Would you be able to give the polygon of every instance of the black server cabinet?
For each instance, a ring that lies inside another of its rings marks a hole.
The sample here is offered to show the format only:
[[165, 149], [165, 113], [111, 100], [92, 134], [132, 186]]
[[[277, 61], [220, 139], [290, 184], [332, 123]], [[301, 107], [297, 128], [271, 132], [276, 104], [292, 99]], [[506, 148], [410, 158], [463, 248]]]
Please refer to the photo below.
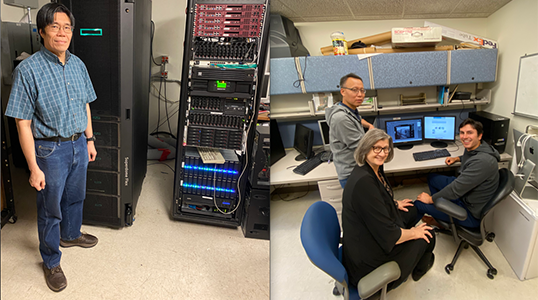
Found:
[[249, 178], [247, 188], [247, 197], [244, 205], [241, 226], [244, 236], [248, 238], [270, 239], [270, 175], [269, 171], [270, 139], [270, 127], [269, 122], [258, 124], [254, 140]]
[[88, 167], [87, 194], [84, 206], [83, 223], [101, 225], [119, 228], [132, 225], [137, 204], [147, 167], [147, 150], [150, 68], [151, 0], [59, 0], [70, 9], [75, 17], [75, 29], [71, 43], [70, 51], [81, 59], [86, 65], [97, 95], [97, 100], [90, 104], [92, 111], [92, 122], [94, 133], [97, 139], [95, 143], [98, 154], [95, 162], [91, 162]]
[[[247, 181], [257, 117], [261, 94], [258, 90], [265, 66], [268, 41], [269, 0], [188, 0], [187, 10], [183, 65], [180, 98], [174, 190], [171, 213], [173, 219], [230, 227], [236, 227], [240, 225], [247, 194]], [[216, 149], [227, 159], [224, 164], [206, 164], [197, 159], [196, 154], [201, 146]]]
[[1, 88], [1, 108], [2, 154], [2, 193], [3, 209], [1, 213], [2, 219], [1, 223], [2, 227], [8, 222], [15, 223], [17, 219], [15, 208], [13, 192], [13, 186], [11, 178], [11, 167], [13, 166], [28, 169], [26, 161], [20, 145], [16, 123], [14, 118], [6, 117], [4, 114], [11, 91], [12, 79], [12, 75], [13, 71], [21, 61], [15, 59], [24, 52], [31, 54], [37, 52], [40, 48], [39, 36], [37, 32], [37, 28], [35, 24], [28, 24], [9, 22], [1, 22], [1, 61], [0, 65], [2, 69]]

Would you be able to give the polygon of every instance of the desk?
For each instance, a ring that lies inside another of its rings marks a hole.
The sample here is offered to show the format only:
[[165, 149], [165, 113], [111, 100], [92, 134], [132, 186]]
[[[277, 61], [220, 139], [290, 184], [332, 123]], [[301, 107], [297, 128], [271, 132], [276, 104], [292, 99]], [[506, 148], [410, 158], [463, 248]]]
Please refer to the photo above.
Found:
[[[293, 173], [293, 169], [303, 162], [298, 162], [294, 159], [299, 153], [294, 149], [290, 149], [285, 151], [287, 155], [270, 167], [271, 185], [296, 184], [337, 179], [337, 174], [333, 163], [323, 163], [304, 176]], [[406, 150], [401, 150], [394, 147], [394, 157], [392, 161], [384, 165], [384, 170], [386, 174], [410, 171], [425, 170], [448, 167], [444, 162], [446, 158], [441, 158], [417, 162], [414, 159], [412, 153], [417, 152], [435, 150], [428, 142], [420, 145], [415, 145], [412, 149]], [[455, 144], [451, 143], [446, 149], [450, 152], [452, 157], [462, 155], [465, 149], [458, 140]], [[512, 159], [511, 155], [504, 153], [501, 156], [501, 162], [505, 162], [509, 163]], [[461, 163], [456, 163], [449, 167], [457, 167]], [[321, 152], [321, 149], [316, 150]], [[507, 169], [509, 164], [506, 164]]]

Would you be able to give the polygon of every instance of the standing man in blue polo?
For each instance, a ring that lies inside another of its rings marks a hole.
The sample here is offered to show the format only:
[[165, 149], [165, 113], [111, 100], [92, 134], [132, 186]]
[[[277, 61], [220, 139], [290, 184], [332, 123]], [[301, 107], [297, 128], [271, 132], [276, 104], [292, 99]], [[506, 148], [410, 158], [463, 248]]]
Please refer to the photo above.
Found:
[[360, 140], [365, 133], [364, 127], [370, 129], [375, 127], [373, 125], [361, 118], [358, 111], [358, 107], [364, 102], [365, 92], [364, 85], [361, 77], [353, 73], [349, 73], [340, 79], [340, 92], [342, 96], [342, 101], [332, 107], [326, 108], [325, 113], [326, 118], [329, 129], [330, 147], [333, 154], [333, 160], [341, 186], [343, 189], [348, 178], [356, 164], [354, 157], [354, 152], [358, 145]]
[[64, 5], [56, 3], [48, 3], [39, 10], [37, 16], [37, 25], [42, 45], [41, 50], [20, 63], [13, 73], [13, 85], [5, 115], [15, 118], [21, 146], [30, 170], [29, 184], [37, 190], [37, 201], [39, 245], [46, 282], [51, 290], [59, 292], [68, 285], [60, 265], [61, 253], [59, 247], [81, 246], [86, 248], [95, 246], [99, 240], [93, 235], [80, 233], [86, 190], [86, 177], [88, 162], [94, 161], [97, 154], [94, 143], [89, 103], [97, 98], [84, 63], [67, 50], [71, 40], [75, 21], [73, 15]]

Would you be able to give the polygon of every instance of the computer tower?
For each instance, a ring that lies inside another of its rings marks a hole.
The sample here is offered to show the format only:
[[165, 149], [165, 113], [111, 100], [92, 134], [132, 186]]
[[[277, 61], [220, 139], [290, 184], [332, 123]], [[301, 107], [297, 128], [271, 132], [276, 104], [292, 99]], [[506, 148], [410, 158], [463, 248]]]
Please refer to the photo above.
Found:
[[256, 189], [270, 189], [270, 170], [269, 165], [270, 145], [271, 147], [270, 139], [271, 139], [269, 123], [261, 123], [256, 128], [256, 133], [254, 139], [251, 163], [252, 163], [249, 176], [249, 181], [251, 186]]
[[255, 189], [249, 186], [248, 185], [246, 199], [241, 226], [244, 236], [248, 238], [256, 238], [270, 240], [270, 194], [268, 189]]
[[83, 223], [88, 224], [104, 225], [117, 228], [132, 225], [147, 166], [148, 115], [149, 107], [151, 16], [151, 0], [124, 1], [120, 0], [60, 0], [74, 15], [76, 24], [69, 50], [85, 63], [98, 98], [91, 105], [93, 131], [96, 138], [97, 159], [88, 165], [87, 193], [83, 213]]
[[503, 153], [505, 150], [507, 139], [510, 119], [494, 114], [488, 112], [482, 111], [478, 111], [469, 113], [469, 118], [473, 119], [482, 123], [484, 132], [482, 138], [482, 140], [493, 146], [499, 153]]

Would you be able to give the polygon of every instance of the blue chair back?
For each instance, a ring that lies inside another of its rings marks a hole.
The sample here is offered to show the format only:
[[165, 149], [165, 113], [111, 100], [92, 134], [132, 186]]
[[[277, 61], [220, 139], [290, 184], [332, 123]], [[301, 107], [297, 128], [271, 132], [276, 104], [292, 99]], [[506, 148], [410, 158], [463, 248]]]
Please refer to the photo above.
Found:
[[339, 249], [340, 233], [340, 227], [335, 209], [327, 202], [319, 201], [311, 205], [305, 214], [302, 223], [300, 233], [302, 245], [312, 263], [325, 272], [347, 289], [349, 298], [358, 299], [358, 293], [355, 287], [348, 287], [348, 278], [346, 270], [341, 261], [341, 250]]

